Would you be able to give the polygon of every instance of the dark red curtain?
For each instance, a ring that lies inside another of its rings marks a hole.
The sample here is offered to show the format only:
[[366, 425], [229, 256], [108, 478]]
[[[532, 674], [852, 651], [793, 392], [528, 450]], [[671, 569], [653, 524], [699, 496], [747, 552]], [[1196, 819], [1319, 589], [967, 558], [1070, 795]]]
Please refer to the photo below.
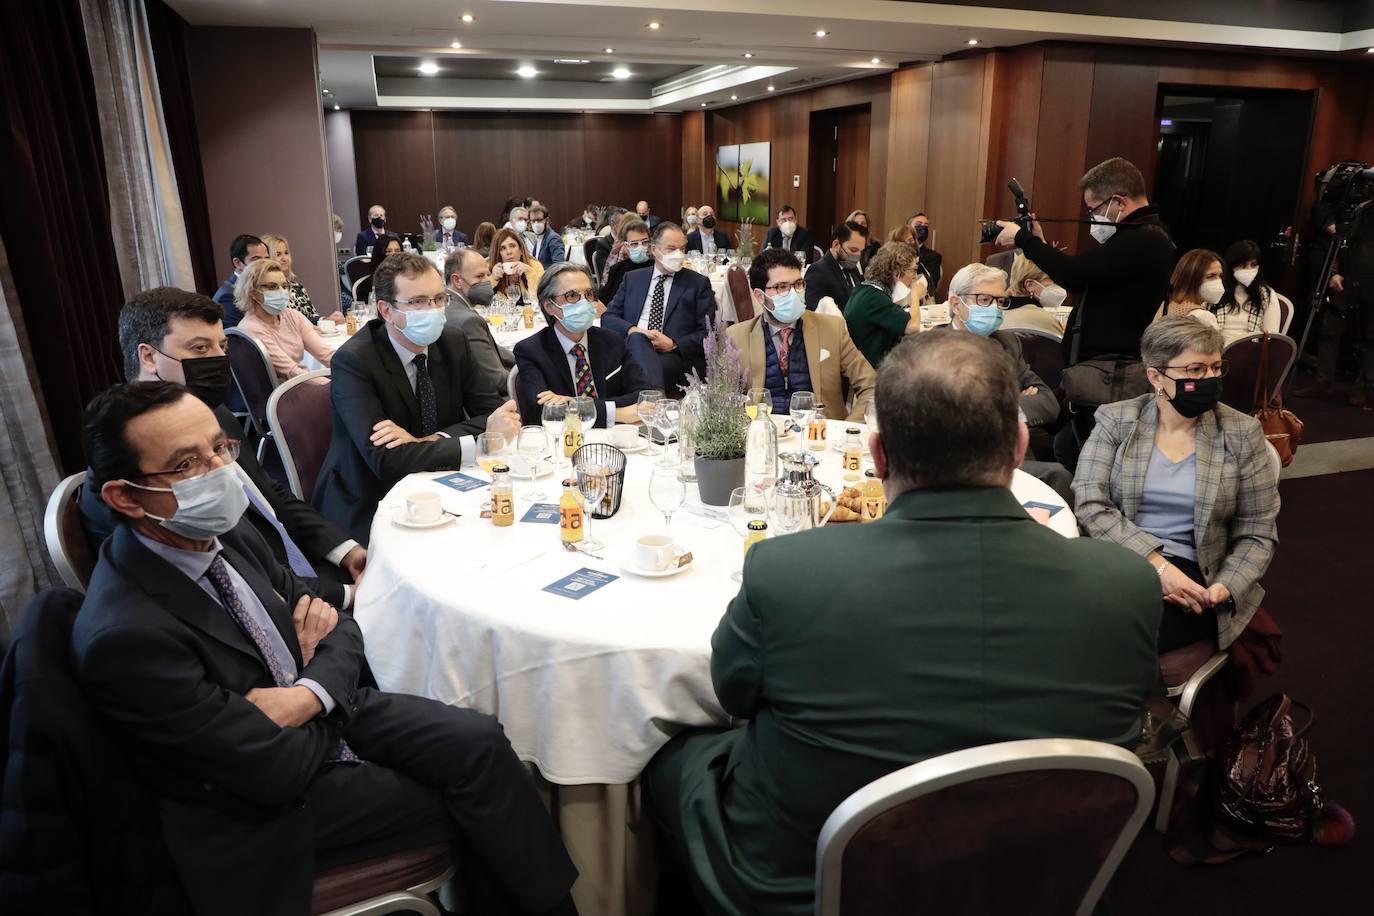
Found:
[[186, 22], [161, 0], [149, 0], [146, 6], [150, 37], [173, 165], [175, 169], [197, 290], [212, 296], [219, 286], [213, 248], [186, 52]]
[[95, 395], [122, 377], [117, 350], [116, 321], [122, 302], [122, 286], [111, 232], [107, 187], [92, 76], [78, 0], [47, 0], [7, 5], [0, 37], [0, 161], [0, 229], [62, 466], [69, 474], [86, 466], [81, 446], [81, 422], [85, 404]]

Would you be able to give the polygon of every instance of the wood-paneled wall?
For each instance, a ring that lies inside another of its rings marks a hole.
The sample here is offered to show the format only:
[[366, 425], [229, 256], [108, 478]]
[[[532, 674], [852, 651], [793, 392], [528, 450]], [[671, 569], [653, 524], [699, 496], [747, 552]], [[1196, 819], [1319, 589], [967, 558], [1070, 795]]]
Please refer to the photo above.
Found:
[[[458, 210], [459, 228], [470, 234], [481, 220], [496, 220], [507, 197], [531, 195], [550, 208], [552, 221], [559, 227], [579, 216], [585, 204], [618, 204], [631, 209], [639, 198], [648, 200], [658, 215], [676, 220], [681, 208], [683, 140], [681, 116], [674, 114], [651, 115], [392, 111], [355, 111], [352, 118], [360, 203], [362, 209], [379, 202], [387, 207], [390, 228], [414, 232], [421, 214], [437, 215], [438, 208], [449, 203]], [[344, 219], [363, 220], [365, 211]]]

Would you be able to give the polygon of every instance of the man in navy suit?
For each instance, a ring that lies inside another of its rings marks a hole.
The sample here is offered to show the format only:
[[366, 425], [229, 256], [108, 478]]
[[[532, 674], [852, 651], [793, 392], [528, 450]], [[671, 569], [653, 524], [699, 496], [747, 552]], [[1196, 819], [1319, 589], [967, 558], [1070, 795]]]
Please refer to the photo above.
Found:
[[230, 246], [230, 251], [233, 274], [223, 282], [212, 298], [224, 309], [223, 324], [225, 328], [234, 327], [240, 322], [243, 316], [235, 304], [234, 295], [234, 288], [240, 273], [245, 266], [251, 262], [269, 257], [268, 249], [265, 243], [256, 235], [240, 234], [233, 239]]
[[808, 262], [813, 261], [814, 243], [811, 234], [807, 228], [798, 225], [795, 209], [790, 205], [784, 204], [777, 212], [777, 225], [769, 229], [765, 239], [765, 247], [781, 248], [800, 255]]
[[453, 248], [469, 244], [469, 239], [467, 235], [457, 229], [456, 211], [454, 207], [446, 205], [439, 210], [439, 225], [436, 231], [435, 240], [440, 249]]
[[644, 368], [652, 387], [674, 392], [686, 382], [687, 374], [692, 368], [705, 375], [704, 339], [716, 309], [716, 300], [709, 280], [694, 271], [681, 269], [685, 259], [686, 236], [676, 224], [661, 221], [651, 234], [651, 254], [655, 261], [653, 269], [628, 272], [602, 318], [602, 327], [627, 339], [634, 335], [646, 335], [656, 355]]
[[[586, 268], [569, 262], [558, 262], [542, 275], [536, 296], [550, 323], [537, 334], [516, 344], [517, 399], [523, 424], [539, 425], [544, 404], [584, 395], [595, 400], [598, 428], [638, 422], [637, 402], [640, 391], [651, 387], [639, 362], [631, 356], [626, 341], [610, 331], [591, 325], [596, 317], [592, 276]], [[652, 347], [645, 335], [632, 335], [631, 340], [652, 354]]]
[[386, 228], [386, 209], [380, 205], [372, 205], [368, 211], [369, 225], [360, 230], [355, 241], [355, 255], [361, 256], [368, 254], [370, 249], [377, 245], [378, 240], [388, 235]]
[[657, 226], [662, 221], [660, 217], [652, 214], [651, 208], [648, 202], [644, 200], [639, 200], [636, 205], [636, 215], [648, 225], [651, 230]]
[[726, 233], [716, 228], [717, 221], [712, 206], [704, 205], [698, 209], [700, 229], [693, 230], [687, 237], [687, 251], [699, 251], [707, 255], [722, 253], [731, 247], [729, 239]]
[[560, 233], [549, 224], [547, 208], [542, 205], [532, 205], [528, 210], [529, 224], [528, 230], [524, 234], [524, 239], [531, 253], [545, 268], [566, 260], [566, 249]]

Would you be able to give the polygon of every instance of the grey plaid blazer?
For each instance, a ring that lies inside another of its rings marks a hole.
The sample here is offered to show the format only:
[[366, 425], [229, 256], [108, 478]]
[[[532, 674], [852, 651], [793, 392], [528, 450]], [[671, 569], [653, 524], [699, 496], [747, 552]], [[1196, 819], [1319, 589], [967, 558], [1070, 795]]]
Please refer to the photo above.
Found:
[[[1195, 534], [1199, 565], [1208, 584], [1223, 582], [1235, 600], [1235, 615], [1218, 615], [1218, 645], [1224, 649], [1239, 636], [1253, 616], [1265, 593], [1258, 583], [1270, 563], [1277, 542], [1276, 519], [1280, 506], [1276, 473], [1258, 420], [1224, 405], [1199, 417], [1196, 433], [1197, 471], [1195, 502]], [[1095, 412], [1096, 427], [1081, 452], [1073, 484], [1077, 518], [1090, 536], [1112, 541], [1145, 557], [1162, 546], [1161, 541], [1135, 525], [1154, 442], [1158, 413], [1154, 392], [1136, 398], [1102, 406]]]

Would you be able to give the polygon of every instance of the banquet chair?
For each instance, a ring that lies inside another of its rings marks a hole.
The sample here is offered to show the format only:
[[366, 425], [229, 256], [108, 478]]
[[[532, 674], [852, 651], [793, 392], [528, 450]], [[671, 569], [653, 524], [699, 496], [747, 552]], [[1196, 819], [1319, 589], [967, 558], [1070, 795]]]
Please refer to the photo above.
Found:
[[[1225, 667], [1229, 656], [1225, 651], [1219, 651], [1214, 641], [1204, 640], [1161, 655], [1160, 667], [1168, 698], [1176, 699], [1179, 712], [1191, 722], [1203, 688]], [[1183, 732], [1183, 746], [1174, 745], [1169, 750], [1155, 821], [1155, 829], [1162, 833], [1168, 830], [1172, 815], [1183, 759], [1198, 760], [1203, 756], [1204, 750], [1198, 746], [1196, 734], [1191, 728]]]
[[1021, 249], [1014, 249], [1000, 252], [989, 255], [984, 262], [987, 266], [1003, 270], [1009, 277], [1014, 263], [1015, 255]]
[[[597, 247], [597, 238], [594, 234], [593, 236], [585, 240], [582, 247], [585, 263], [590, 269], [593, 262], [593, 255]], [[599, 272], [596, 276], [599, 281]]]
[[372, 292], [372, 277], [370, 274], [359, 278], [353, 283], [352, 292], [352, 297], [355, 302], [361, 301], [366, 303]]
[[1280, 313], [1280, 321], [1279, 334], [1288, 335], [1289, 330], [1294, 314], [1294, 309], [1291, 300], [1276, 291], [1275, 291], [1278, 301]]
[[431, 896], [456, 873], [453, 850], [445, 844], [395, 853], [323, 871], [315, 876], [310, 912], [312, 916], [378, 916], [391, 913], [406, 912], [429, 916], [442, 916], [442, 912]]
[[97, 559], [86, 536], [81, 520], [78, 499], [81, 487], [85, 480], [86, 472], [82, 471], [63, 479], [49, 497], [44, 516], [44, 531], [47, 549], [52, 562], [64, 584], [83, 593], [87, 587]]
[[517, 396], [518, 366], [512, 366], [508, 373], [507, 388], [508, 398], [518, 404], [518, 398]]
[[[1253, 404], [1264, 334], [1256, 333], [1239, 339], [1224, 348], [1222, 354], [1229, 366], [1228, 373], [1222, 380], [1223, 389], [1221, 401], [1232, 408], [1249, 413], [1264, 405]], [[1278, 395], [1291, 370], [1298, 354], [1294, 339], [1281, 334], [1269, 334], [1268, 366], [1261, 384], [1266, 402]]]
[[888, 774], [850, 795], [824, 822], [817, 846], [816, 913], [820, 916], [890, 916], [912, 913], [1090, 914], [1146, 818], [1155, 794], [1147, 768], [1129, 751], [1105, 743], [1073, 739], [1033, 739], [985, 745], [938, 756]]
[[749, 284], [745, 270], [737, 264], [727, 270], [727, 284], [736, 315], [736, 322], [748, 321], [754, 317], [753, 301]]
[[300, 500], [310, 502], [319, 472], [330, 444], [332, 428], [330, 369], [322, 369], [297, 376], [274, 388], [267, 402], [267, 418], [285, 470], [290, 491]]
[[354, 284], [363, 277], [371, 275], [371, 256], [363, 255], [349, 258], [343, 265], [344, 272], [348, 279], [350, 286]]
[[242, 399], [247, 408], [250, 428], [260, 437], [257, 448], [258, 461], [262, 462], [271, 432], [266, 415], [267, 401], [278, 384], [276, 372], [264, 347], [252, 335], [237, 326], [225, 330], [232, 377]]
[[1039, 378], [1052, 390], [1058, 391], [1065, 362], [1060, 337], [1042, 330], [1030, 328], [1016, 328], [1010, 330], [1018, 336], [1026, 362]]
[[591, 253], [589, 262], [589, 266], [592, 272], [595, 281], [600, 282], [607, 255], [604, 251], [599, 248], [594, 248]]

